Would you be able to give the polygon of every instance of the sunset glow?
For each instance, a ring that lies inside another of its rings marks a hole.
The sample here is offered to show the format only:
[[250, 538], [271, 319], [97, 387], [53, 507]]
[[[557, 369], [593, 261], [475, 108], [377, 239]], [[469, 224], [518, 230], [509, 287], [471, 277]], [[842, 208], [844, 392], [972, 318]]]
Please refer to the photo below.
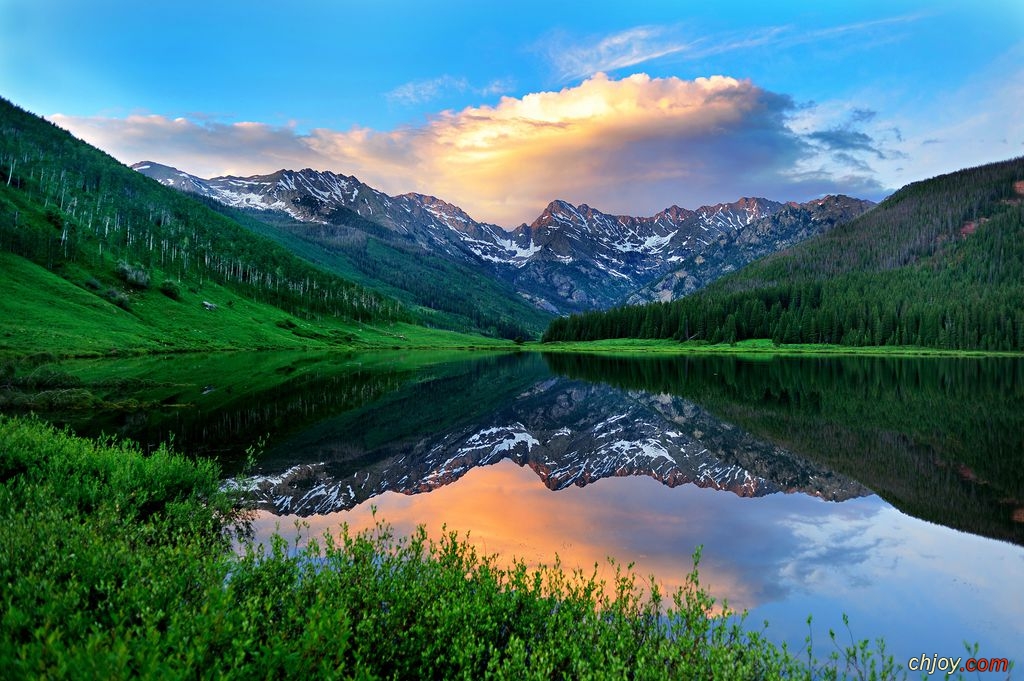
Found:
[[[373, 529], [379, 520], [390, 524], [399, 536], [408, 535], [422, 523], [435, 541], [446, 531], [466, 536], [482, 555], [496, 555], [501, 565], [509, 566], [517, 559], [534, 568], [558, 558], [565, 569], [591, 575], [595, 570], [611, 589], [615, 571], [608, 558], [630, 556], [641, 587], [650, 574], [657, 575], [659, 587], [668, 594], [683, 586], [692, 565], [692, 550], [713, 526], [702, 503], [727, 502], [722, 493], [693, 487], [671, 489], [647, 477], [610, 479], [584, 488], [572, 487], [555, 493], [544, 486], [533, 471], [508, 461], [471, 471], [457, 483], [425, 494], [407, 495], [388, 493], [349, 511], [301, 519], [303, 537], [317, 537], [326, 532], [337, 533], [344, 523], [354, 533]], [[701, 568], [701, 583], [720, 598], [727, 598], [732, 607], [746, 608], [758, 606], [764, 584], [710, 557]], [[266, 537], [275, 530], [288, 539], [294, 537], [296, 519], [262, 514], [256, 524], [257, 536]], [[631, 532], [630, 527], [644, 526], [644, 533]]]

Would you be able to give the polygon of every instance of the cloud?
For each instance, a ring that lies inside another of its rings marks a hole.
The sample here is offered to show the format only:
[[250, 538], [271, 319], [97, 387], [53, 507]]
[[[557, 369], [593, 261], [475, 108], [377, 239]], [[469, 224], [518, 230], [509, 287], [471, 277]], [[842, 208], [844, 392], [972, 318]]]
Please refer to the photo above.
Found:
[[785, 40], [787, 46], [821, 40], [831, 40], [838, 36], [850, 33], [870, 33], [874, 45], [880, 40], [884, 41], [889, 38], [878, 31], [883, 26], [900, 26], [905, 24], [914, 23], [929, 16], [929, 12], [919, 12], [912, 14], [902, 15], [840, 25], [816, 30], [795, 32]]
[[850, 113], [850, 119], [852, 123], [866, 123], [875, 119], [878, 115], [876, 111], [868, 109], [855, 108]]
[[779, 42], [791, 30], [784, 27], [770, 27], [747, 33], [722, 34], [692, 38], [682, 37], [680, 27], [662, 26], [639, 26], [600, 38], [575, 43], [566, 35], [550, 35], [539, 44], [554, 68], [558, 79], [564, 82], [591, 76], [598, 73], [612, 72], [671, 56], [687, 59], [695, 59]]
[[514, 86], [512, 79], [494, 79], [482, 87], [473, 87], [465, 77], [456, 77], [446, 74], [435, 78], [408, 82], [388, 92], [385, 96], [390, 102], [405, 105], [414, 105], [429, 102], [440, 98], [450, 93], [461, 93], [472, 92], [478, 95], [486, 97], [504, 94], [512, 90]]
[[855, 107], [846, 112], [845, 119], [824, 129], [806, 131], [805, 135], [806, 139], [824, 151], [831, 152], [832, 159], [840, 165], [850, 167], [863, 172], [871, 172], [871, 168], [859, 155], [869, 155], [878, 160], [906, 157], [904, 153], [893, 148], [889, 148], [881, 141], [882, 137], [891, 138], [894, 143], [902, 142], [902, 135], [898, 127], [892, 126], [873, 131], [875, 136], [864, 131], [862, 127], [871, 125], [877, 118], [877, 111]]
[[475, 91], [484, 96], [489, 96], [506, 94], [514, 90], [515, 86], [515, 81], [510, 78], [501, 78], [493, 80], [483, 87]]
[[975, 74], [959, 88], [936, 93], [924, 106], [918, 99], [908, 105], [890, 104], [888, 119], [865, 129], [876, 140], [885, 140], [884, 157], [872, 163], [877, 178], [888, 187], [897, 188], [908, 183], [969, 167], [1005, 160], [1019, 155], [1024, 139], [1024, 119], [1020, 114], [1020, 102], [1024, 100], [1024, 69], [1020, 66], [1024, 51], [1024, 44], [1011, 50], [984, 71]]
[[829, 130], [817, 131], [809, 134], [808, 138], [821, 144], [827, 149], [840, 152], [863, 151], [871, 153], [882, 159], [885, 154], [876, 147], [873, 139], [864, 132], [843, 128], [833, 128]]
[[836, 152], [831, 157], [839, 164], [852, 168], [857, 171], [864, 173], [869, 173], [873, 172], [872, 168], [866, 162], [850, 153], [844, 152]]
[[804, 27], [786, 26], [772, 26], [744, 32], [727, 32], [687, 36], [683, 26], [644, 25], [603, 36], [577, 40], [563, 33], [550, 34], [538, 43], [538, 49], [545, 54], [560, 82], [567, 82], [589, 77], [597, 73], [613, 72], [669, 57], [692, 60], [760, 47], [783, 49], [815, 42], [834, 42], [837, 37], [855, 33], [869, 33], [873, 42], [892, 40], [892, 34], [885, 31], [885, 27], [895, 27], [918, 21], [924, 14], [913, 14], [809, 30]]
[[125, 163], [147, 160], [161, 162], [204, 177], [228, 174], [246, 175], [284, 168], [308, 167], [323, 168], [332, 165], [332, 159], [320, 156], [308, 145], [306, 137], [299, 135], [293, 127], [275, 126], [254, 122], [223, 123], [199, 118], [170, 118], [158, 115], [131, 115], [125, 118], [77, 117], [56, 114], [48, 117], [52, 122], [90, 143], [106, 151]]
[[547, 39], [543, 42], [547, 46], [548, 56], [561, 79], [570, 80], [588, 76], [600, 72], [612, 71], [633, 66], [669, 55], [687, 51], [694, 46], [690, 43], [666, 38], [668, 28], [655, 26], [641, 26], [600, 38], [595, 42], [567, 46], [564, 35], [555, 40]]
[[436, 78], [409, 82], [402, 85], [389, 92], [385, 95], [390, 101], [405, 104], [416, 104], [430, 101], [438, 98], [448, 91], [465, 92], [469, 87], [468, 81], [464, 78], [451, 76], [446, 74]]
[[804, 200], [827, 193], [871, 188], [873, 198], [882, 191], [861, 166], [849, 165], [838, 178], [823, 164], [810, 163], [821, 150], [851, 153], [851, 147], [870, 142], [829, 130], [798, 134], [788, 125], [797, 108], [788, 96], [767, 91], [749, 81], [720, 76], [690, 80], [635, 75], [617, 80], [599, 74], [574, 87], [501, 99], [496, 105], [441, 112], [422, 124], [383, 131], [357, 127], [346, 131], [316, 129], [302, 134], [293, 127], [277, 127], [259, 123], [221, 123], [155, 116], [133, 116], [123, 119], [52, 117], [53, 121], [129, 163], [146, 159], [165, 163], [202, 176], [267, 173], [282, 168], [310, 167], [351, 174], [391, 194], [413, 191], [436, 195], [459, 205], [476, 218], [507, 226], [532, 221], [550, 200], [560, 198], [619, 214], [650, 215], [673, 204], [691, 207], [753, 195], [786, 200]]

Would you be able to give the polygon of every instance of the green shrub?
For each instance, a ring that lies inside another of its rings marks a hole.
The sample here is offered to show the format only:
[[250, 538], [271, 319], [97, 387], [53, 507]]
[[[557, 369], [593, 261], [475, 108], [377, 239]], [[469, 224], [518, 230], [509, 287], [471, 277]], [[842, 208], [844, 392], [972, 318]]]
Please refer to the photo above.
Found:
[[174, 280], [164, 280], [161, 284], [159, 289], [162, 294], [173, 300], [178, 301], [181, 299], [181, 288]]
[[130, 264], [126, 261], [122, 260], [117, 263], [115, 269], [115, 273], [130, 286], [141, 289], [145, 289], [149, 287], [150, 283], [150, 276], [148, 272], [140, 263]]
[[329, 336], [316, 330], [299, 327], [292, 329], [292, 334], [300, 338], [313, 339], [322, 339], [329, 338]]
[[82, 384], [81, 379], [50, 365], [40, 365], [25, 373], [15, 376], [10, 379], [12, 385], [18, 387], [30, 390], [37, 390], [61, 388], [79, 388]]
[[28, 366], [36, 366], [56, 362], [58, 358], [54, 353], [42, 351], [30, 354], [23, 359], [21, 362]]
[[114, 288], [109, 288], [104, 296], [108, 301], [126, 310], [130, 310], [130, 300], [126, 293]]

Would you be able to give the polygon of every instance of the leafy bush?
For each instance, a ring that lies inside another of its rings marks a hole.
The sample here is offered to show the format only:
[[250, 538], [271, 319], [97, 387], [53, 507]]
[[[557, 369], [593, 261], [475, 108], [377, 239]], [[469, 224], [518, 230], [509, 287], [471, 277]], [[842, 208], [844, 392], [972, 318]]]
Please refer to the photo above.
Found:
[[127, 261], [122, 260], [117, 263], [115, 270], [116, 274], [123, 280], [131, 286], [136, 288], [145, 289], [150, 286], [150, 276], [147, 270], [138, 262], [131, 266]]
[[57, 362], [57, 356], [50, 352], [42, 351], [44, 352], [36, 352], [26, 356], [20, 362], [30, 367]]
[[130, 300], [126, 293], [114, 288], [109, 288], [104, 297], [109, 301], [125, 310], [130, 310]]
[[12, 391], [0, 391], [0, 408], [27, 411], [64, 411], [86, 409], [94, 409], [101, 405], [102, 401], [85, 388], [65, 388], [32, 392]]
[[42, 365], [34, 368], [30, 371], [16, 375], [13, 372], [10, 378], [11, 385], [31, 390], [35, 390], [59, 388], [80, 388], [83, 382], [78, 377], [63, 371], [52, 365]]
[[300, 338], [315, 339], [322, 339], [329, 338], [329, 336], [316, 330], [299, 327], [292, 329], [292, 334]]
[[181, 288], [174, 280], [165, 280], [161, 283], [159, 291], [172, 300], [179, 301], [181, 298]]

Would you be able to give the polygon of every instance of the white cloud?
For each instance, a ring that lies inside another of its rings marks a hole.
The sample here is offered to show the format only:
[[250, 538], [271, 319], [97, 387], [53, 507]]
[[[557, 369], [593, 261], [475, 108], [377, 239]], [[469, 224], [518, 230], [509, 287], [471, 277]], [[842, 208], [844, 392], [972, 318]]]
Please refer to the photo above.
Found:
[[[930, 93], [902, 103], [897, 94], [886, 92], [868, 92], [857, 95], [857, 101], [831, 101], [800, 109], [792, 114], [789, 127], [813, 145], [814, 151], [800, 160], [794, 170], [805, 175], [823, 171], [835, 176], [841, 175], [844, 167], [874, 179], [876, 185], [890, 191], [909, 183], [965, 168], [1013, 158], [1024, 154], [1024, 119], [1020, 115], [1020, 102], [1024, 100], [1024, 69], [1019, 66], [1024, 50], [1024, 44], [1006, 54], [985, 72], [976, 74], [971, 81], [953, 90]], [[872, 101], [870, 110], [862, 106], [865, 101]]]
[[633, 66], [666, 56], [692, 50], [695, 45], [669, 36], [670, 31], [666, 27], [652, 26], [641, 26], [607, 36], [592, 42], [572, 45], [566, 36], [545, 39], [549, 58], [554, 65], [559, 78], [564, 81], [590, 76], [596, 73], [612, 71]]
[[393, 103], [405, 105], [414, 105], [429, 102], [440, 98], [450, 93], [460, 93], [471, 92], [484, 97], [504, 94], [514, 89], [514, 80], [507, 78], [499, 78], [491, 81], [482, 87], [473, 87], [465, 77], [457, 77], [446, 74], [436, 78], [409, 82], [399, 86], [385, 94], [386, 98]]
[[745, 32], [688, 35], [683, 26], [639, 26], [605, 36], [579, 40], [562, 33], [550, 34], [538, 44], [552, 65], [560, 82], [567, 82], [588, 77], [600, 72], [612, 72], [669, 57], [693, 60], [726, 53], [769, 46], [780, 50], [797, 45], [822, 41], [833, 41], [839, 36], [854, 33], [870, 34], [872, 41], [889, 40], [891, 35], [882, 29], [915, 22], [924, 15], [905, 15], [875, 20], [834, 26], [813, 30], [791, 26], [767, 27]]
[[879, 177], [889, 186], [898, 187], [909, 182], [964, 168], [1017, 157], [1024, 155], [1024, 118], [1020, 113], [1020, 104], [1024, 99], [1024, 69], [1019, 66], [1024, 50], [1024, 45], [986, 74], [982, 74], [958, 90], [936, 97], [927, 110], [905, 110], [897, 114], [902, 135], [896, 147], [903, 152], [903, 156], [876, 164]]
[[506, 94], [515, 89], [515, 81], [511, 78], [499, 78], [493, 80], [482, 88], [475, 91], [485, 97], [489, 96]]
[[326, 167], [332, 164], [331, 159], [316, 154], [294, 128], [274, 126], [255, 122], [221, 123], [209, 120], [178, 117], [173, 119], [158, 115], [131, 115], [125, 118], [77, 117], [56, 114], [48, 117], [54, 123], [68, 130], [80, 138], [106, 151], [124, 163], [149, 160], [175, 166], [197, 175], [208, 177], [225, 174], [253, 174], [283, 168], [310, 167]]
[[465, 92], [469, 87], [468, 81], [464, 78], [451, 76], [446, 74], [436, 78], [409, 82], [394, 89], [384, 95], [391, 101], [406, 104], [416, 104], [434, 100], [450, 91]]

